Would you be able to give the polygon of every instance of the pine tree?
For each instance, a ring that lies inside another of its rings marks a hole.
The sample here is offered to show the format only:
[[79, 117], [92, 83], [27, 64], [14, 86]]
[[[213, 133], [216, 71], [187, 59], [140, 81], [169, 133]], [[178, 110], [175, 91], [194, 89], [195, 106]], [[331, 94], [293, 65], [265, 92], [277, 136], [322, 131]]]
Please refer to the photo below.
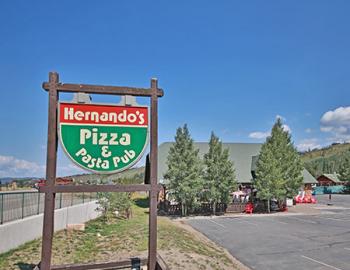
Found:
[[189, 211], [193, 211], [200, 203], [199, 200], [200, 194], [203, 189], [203, 185], [202, 176], [203, 166], [198, 154], [199, 150], [195, 148], [186, 124], [185, 124], [183, 128], [179, 127], [176, 133], [174, 145], [170, 148], [167, 160], [168, 169], [164, 176], [165, 179], [169, 181], [168, 188], [170, 196], [174, 198], [182, 207], [182, 214], [183, 216], [187, 215]]
[[214, 216], [216, 213], [216, 207], [217, 203], [228, 203], [230, 194], [236, 186], [235, 176], [235, 172], [234, 167], [232, 162], [229, 158], [229, 154], [228, 149], [223, 149], [222, 143], [217, 136], [212, 132], [209, 144], [209, 152], [204, 155], [204, 161], [206, 168], [204, 175], [204, 179], [205, 197], [212, 205]]
[[292, 197], [296, 195], [303, 182], [302, 173], [302, 164], [298, 153], [291, 141], [291, 137], [289, 133], [283, 129], [282, 120], [278, 118], [272, 129], [271, 134], [263, 145], [261, 149], [256, 172], [257, 180], [255, 185], [258, 191], [258, 197], [268, 201], [268, 213], [270, 210], [269, 204], [270, 199], [274, 198], [281, 201], [289, 197]]
[[339, 178], [340, 180], [346, 182], [347, 180], [350, 184], [350, 152], [347, 152], [342, 159], [341, 162], [339, 169]]

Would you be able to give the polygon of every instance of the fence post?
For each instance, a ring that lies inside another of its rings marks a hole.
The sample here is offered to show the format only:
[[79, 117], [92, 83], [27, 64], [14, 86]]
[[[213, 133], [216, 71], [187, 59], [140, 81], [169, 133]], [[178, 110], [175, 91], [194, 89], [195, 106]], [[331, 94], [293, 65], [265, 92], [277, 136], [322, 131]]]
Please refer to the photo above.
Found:
[[62, 194], [64, 193], [60, 193], [60, 198], [59, 207], [61, 210], [62, 206]]
[[73, 206], [74, 194], [75, 193], [70, 193], [72, 194], [71, 199], [71, 206]]
[[38, 199], [37, 210], [37, 214], [41, 213], [40, 212], [40, 193], [38, 190]]
[[22, 196], [22, 220], [24, 217], [24, 198], [25, 194], [23, 191]]
[[3, 224], [3, 213], [4, 205], [3, 207], [4, 203], [4, 197], [3, 199], [4, 195], [5, 194], [1, 194], [1, 209], [0, 207], [1, 213], [0, 212], [1, 215], [0, 224]]

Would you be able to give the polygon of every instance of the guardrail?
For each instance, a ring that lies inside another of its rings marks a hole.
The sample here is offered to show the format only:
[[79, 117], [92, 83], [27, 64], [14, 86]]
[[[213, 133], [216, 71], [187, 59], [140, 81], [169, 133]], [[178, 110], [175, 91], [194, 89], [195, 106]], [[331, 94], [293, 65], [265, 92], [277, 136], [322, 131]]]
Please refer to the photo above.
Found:
[[[0, 224], [24, 218], [30, 216], [37, 215], [43, 213], [44, 207], [44, 193], [40, 193], [36, 191], [28, 191], [23, 192], [0, 192]], [[55, 209], [58, 209], [87, 202], [93, 201], [97, 199], [97, 193], [57, 193], [55, 200]]]

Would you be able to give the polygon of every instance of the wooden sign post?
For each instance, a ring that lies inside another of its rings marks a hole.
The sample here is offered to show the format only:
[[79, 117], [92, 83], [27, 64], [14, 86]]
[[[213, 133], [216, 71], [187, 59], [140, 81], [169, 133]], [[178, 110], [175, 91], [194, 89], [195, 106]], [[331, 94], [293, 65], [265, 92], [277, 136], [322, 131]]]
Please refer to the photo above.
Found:
[[[46, 185], [39, 188], [39, 192], [45, 192], [44, 221], [42, 243], [42, 254], [41, 261], [39, 266], [40, 270], [65, 270], [102, 269], [110, 269], [114, 267], [131, 267], [134, 259], [117, 262], [52, 266], [51, 263], [54, 228], [54, 220], [55, 198], [56, 193], [89, 192], [126, 192], [145, 191], [149, 192], [150, 205], [149, 224], [149, 237], [148, 258], [140, 258], [138, 262], [147, 263], [149, 270], [163, 270], [168, 268], [157, 252], [157, 195], [161, 187], [157, 182], [158, 132], [158, 97], [163, 97], [163, 90], [158, 88], [157, 79], [152, 79], [150, 88], [142, 88], [77, 84], [63, 84], [59, 82], [59, 75], [55, 72], [49, 72], [49, 82], [43, 83], [43, 87], [49, 94], [48, 136], [47, 147]], [[65, 103], [59, 103], [59, 92], [116, 95], [125, 96], [123, 95], [150, 97], [150, 180], [148, 184], [125, 185], [67, 185], [61, 186], [55, 185], [57, 162], [58, 132], [58, 121], [59, 121], [61, 141], [68, 155], [81, 167], [100, 173], [118, 172], [133, 165], [141, 157], [147, 141], [145, 130], [148, 126], [148, 111], [144, 108], [121, 108], [117, 106], [112, 109], [108, 106], [102, 106], [92, 109], [87, 107], [96, 105], [76, 105]], [[68, 130], [72, 134], [79, 134], [81, 148], [77, 147], [78, 141], [71, 142], [64, 135]], [[105, 127], [115, 120], [114, 113], [110, 118], [102, 113], [115, 112], [122, 114], [116, 121], [117, 127]], [[138, 138], [138, 144], [132, 145], [128, 139], [132, 134]], [[84, 128], [72, 128], [69, 124], [76, 125], [86, 120]], [[100, 154], [96, 157], [89, 156], [89, 151]], [[97, 114], [92, 117], [91, 112], [100, 110], [101, 114]], [[104, 130], [103, 135], [98, 134], [98, 129]], [[121, 128], [124, 124], [132, 128], [126, 129]], [[135, 135], [134, 128], [140, 128]], [[125, 115], [134, 114], [129, 118]], [[122, 130], [121, 135], [115, 135]], [[139, 116], [143, 112], [143, 119]], [[105, 133], [109, 133], [108, 140]], [[117, 149], [117, 145], [122, 146]]]

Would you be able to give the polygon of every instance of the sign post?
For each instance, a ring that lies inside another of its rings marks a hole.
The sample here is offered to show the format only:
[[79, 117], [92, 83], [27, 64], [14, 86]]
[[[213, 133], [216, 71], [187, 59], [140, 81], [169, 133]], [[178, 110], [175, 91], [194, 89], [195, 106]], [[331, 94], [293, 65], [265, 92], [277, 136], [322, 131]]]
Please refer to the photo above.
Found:
[[[46, 179], [47, 184], [38, 189], [45, 194], [43, 237], [41, 262], [39, 266], [41, 270], [60, 270], [105, 269], [113, 267], [131, 267], [134, 259], [117, 262], [52, 266], [51, 262], [54, 221], [55, 197], [56, 193], [89, 192], [127, 192], [144, 191], [149, 192], [150, 205], [149, 224], [149, 241], [148, 258], [139, 260], [142, 262], [147, 262], [149, 270], [163, 270], [168, 268], [162, 259], [157, 253], [157, 195], [161, 187], [157, 184], [158, 116], [158, 97], [163, 97], [163, 90], [158, 87], [156, 79], [151, 79], [151, 88], [142, 88], [78, 84], [60, 84], [58, 73], [50, 72], [48, 82], [43, 83], [43, 88], [49, 92], [49, 107], [47, 153]], [[74, 163], [84, 169], [101, 174], [107, 174], [120, 172], [134, 165], [142, 157], [150, 137], [150, 180], [147, 184], [125, 185], [118, 184], [112, 185], [67, 185], [61, 186], [55, 185], [57, 161], [57, 154], [58, 136], [66, 154]], [[140, 106], [122, 106], [99, 104], [86, 104], [63, 102], [59, 103], [58, 92], [117, 95], [123, 96], [128, 95], [135, 96], [150, 97], [150, 132], [149, 128], [149, 116], [148, 107]]]

